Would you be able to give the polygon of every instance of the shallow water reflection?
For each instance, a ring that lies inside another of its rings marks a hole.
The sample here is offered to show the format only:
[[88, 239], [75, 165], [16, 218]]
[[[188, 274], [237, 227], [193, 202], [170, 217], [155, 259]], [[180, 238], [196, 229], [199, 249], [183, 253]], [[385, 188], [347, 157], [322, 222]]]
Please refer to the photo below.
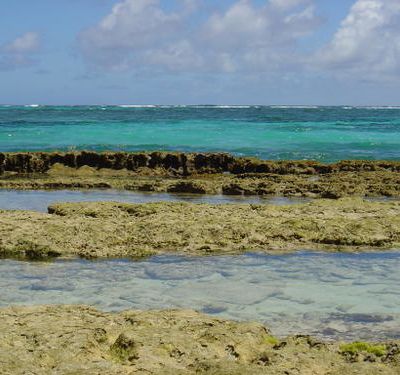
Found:
[[287, 255], [268, 255], [250, 254], [239, 256], [188, 258], [173, 256], [160, 256], [137, 262], [125, 260], [90, 261], [80, 260], [45, 263], [35, 263], [6, 260], [0, 260], [0, 306], [16, 304], [89, 304], [108, 311], [127, 309], [190, 308], [227, 318], [260, 321], [268, 325], [277, 336], [304, 333], [329, 338], [369, 340], [400, 338], [400, 252], [388, 252], [353, 254], [325, 254], [309, 252]]
[[46, 212], [49, 205], [56, 202], [75, 202], [98, 201], [112, 201], [132, 203], [140, 203], [164, 201], [175, 201], [197, 203], [210, 203], [214, 204], [235, 203], [270, 204], [279, 205], [302, 203], [310, 201], [310, 199], [304, 198], [293, 198], [273, 197], [266, 198], [255, 196], [238, 196], [183, 194], [134, 192], [119, 190], [24, 190], [0, 190], [0, 209], [32, 210], [37, 211]]

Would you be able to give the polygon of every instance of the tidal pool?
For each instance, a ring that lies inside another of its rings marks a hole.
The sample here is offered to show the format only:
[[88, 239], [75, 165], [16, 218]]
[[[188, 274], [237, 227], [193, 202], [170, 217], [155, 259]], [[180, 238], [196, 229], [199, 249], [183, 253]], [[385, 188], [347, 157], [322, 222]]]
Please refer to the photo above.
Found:
[[74, 202], [97, 201], [114, 201], [132, 203], [142, 203], [164, 201], [175, 201], [197, 203], [210, 203], [214, 204], [235, 203], [272, 204], [278, 205], [293, 204], [309, 202], [311, 199], [303, 198], [294, 198], [272, 197], [265, 198], [256, 196], [249, 197], [239, 196], [211, 195], [164, 193], [133, 192], [120, 190], [20, 190], [0, 190], [0, 209], [23, 210], [32, 210], [46, 212], [49, 205], [56, 202]]
[[156, 256], [143, 261], [119, 260], [87, 261], [83, 260], [44, 262], [27, 262], [11, 260], [0, 260], [0, 306], [43, 304], [88, 304], [107, 311], [137, 309], [190, 308], [229, 319], [261, 321], [270, 327], [276, 336], [285, 336], [291, 334], [309, 334], [326, 339], [361, 340], [385, 340], [400, 337], [400, 252], [376, 252], [355, 254], [333, 253], [300, 252], [288, 255], [272, 255], [250, 254], [235, 256], [219, 256], [194, 258], [174, 256]]

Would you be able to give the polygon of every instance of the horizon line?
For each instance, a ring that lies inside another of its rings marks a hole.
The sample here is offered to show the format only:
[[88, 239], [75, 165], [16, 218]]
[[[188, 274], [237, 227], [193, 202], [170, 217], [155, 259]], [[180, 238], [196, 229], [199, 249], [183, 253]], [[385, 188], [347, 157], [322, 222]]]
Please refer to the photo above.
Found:
[[363, 105], [341, 104], [263, 104], [218, 104], [204, 103], [182, 104], [157, 104], [151, 103], [141, 104], [137, 103], [127, 104], [109, 104], [101, 103], [79, 104], [50, 104], [28, 103], [22, 104], [4, 103], [0, 103], [0, 107], [29, 107], [33, 108], [38, 107], [89, 107], [87, 106], [104, 107], [141, 108], [174, 107], [205, 107], [234, 108], [269, 107], [273, 107], [280, 108], [278, 107], [306, 108], [313, 109], [311, 108], [331, 107], [354, 108], [396, 108], [400, 109], [400, 104], [375, 104]]

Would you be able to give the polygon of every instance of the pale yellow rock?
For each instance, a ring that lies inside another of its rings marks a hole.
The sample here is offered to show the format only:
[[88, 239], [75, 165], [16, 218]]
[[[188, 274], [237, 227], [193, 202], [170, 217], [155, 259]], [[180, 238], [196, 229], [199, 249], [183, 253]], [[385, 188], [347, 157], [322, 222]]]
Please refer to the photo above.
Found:
[[153, 254], [174, 253], [193, 255], [228, 254], [252, 251], [271, 252], [284, 252], [302, 249], [318, 249], [330, 251], [359, 251], [400, 247], [400, 202], [379, 203], [347, 198], [339, 200], [319, 200], [306, 204], [286, 206], [243, 204], [230, 204], [222, 205], [179, 203], [165, 203], [129, 204], [109, 202], [65, 203], [52, 205], [49, 209], [50, 214], [25, 211], [0, 211], [0, 255], [5, 256], [24, 256], [35, 258], [50, 256], [117, 257], [139, 257]]
[[324, 343], [305, 336], [288, 338], [283, 340], [272, 339], [267, 328], [257, 323], [241, 323], [219, 319], [191, 311], [182, 310], [158, 311], [128, 311], [116, 314], [100, 312], [92, 308], [83, 306], [38, 306], [0, 309], [0, 375], [36, 374], [40, 375], [105, 374], [206, 374], [223, 375], [256, 374], [347, 375], [399, 375], [400, 369], [399, 341], [379, 345], [385, 349], [379, 356], [360, 351], [351, 356], [341, 351], [339, 343]]

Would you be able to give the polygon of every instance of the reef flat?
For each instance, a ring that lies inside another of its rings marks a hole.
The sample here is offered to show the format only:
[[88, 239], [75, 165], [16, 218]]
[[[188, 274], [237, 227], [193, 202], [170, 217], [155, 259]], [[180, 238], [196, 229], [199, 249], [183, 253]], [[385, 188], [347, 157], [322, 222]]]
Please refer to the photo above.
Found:
[[335, 199], [348, 196], [400, 196], [400, 161], [370, 161], [354, 160], [328, 164], [311, 161], [268, 161], [251, 158], [239, 158], [228, 154], [174, 153], [161, 152], [143, 153], [100, 153], [83, 151], [67, 153], [0, 153], [0, 188], [21, 189], [68, 189], [113, 188], [139, 191], [189, 193], [204, 194], [297, 196]]
[[272, 206], [249, 204], [225, 204], [221, 205], [166, 202], [139, 204], [108, 202], [64, 203], [51, 205], [46, 213], [27, 211], [0, 211], [0, 255], [5, 256], [18, 256], [31, 258], [53, 256], [110, 257], [137, 257], [167, 253], [194, 255], [227, 254], [254, 251], [291, 251], [301, 249], [344, 250], [355, 251], [373, 249], [400, 248], [400, 202], [368, 202], [358, 198], [345, 198], [337, 200], [318, 200], [305, 204], [286, 206]]
[[188, 310], [144, 311], [127, 311], [119, 313], [104, 313], [87, 306], [40, 306], [36, 307], [11, 307], [0, 310], [0, 353], [1, 375], [35, 374], [169, 374], [207, 374], [211, 375], [258, 374], [295, 375], [299, 374], [330, 375], [382, 374], [393, 375], [400, 373], [400, 342], [374, 343], [359, 342], [355, 343], [322, 342], [307, 336], [296, 336], [280, 339], [272, 336], [270, 330], [258, 323], [238, 322], [219, 319]]

